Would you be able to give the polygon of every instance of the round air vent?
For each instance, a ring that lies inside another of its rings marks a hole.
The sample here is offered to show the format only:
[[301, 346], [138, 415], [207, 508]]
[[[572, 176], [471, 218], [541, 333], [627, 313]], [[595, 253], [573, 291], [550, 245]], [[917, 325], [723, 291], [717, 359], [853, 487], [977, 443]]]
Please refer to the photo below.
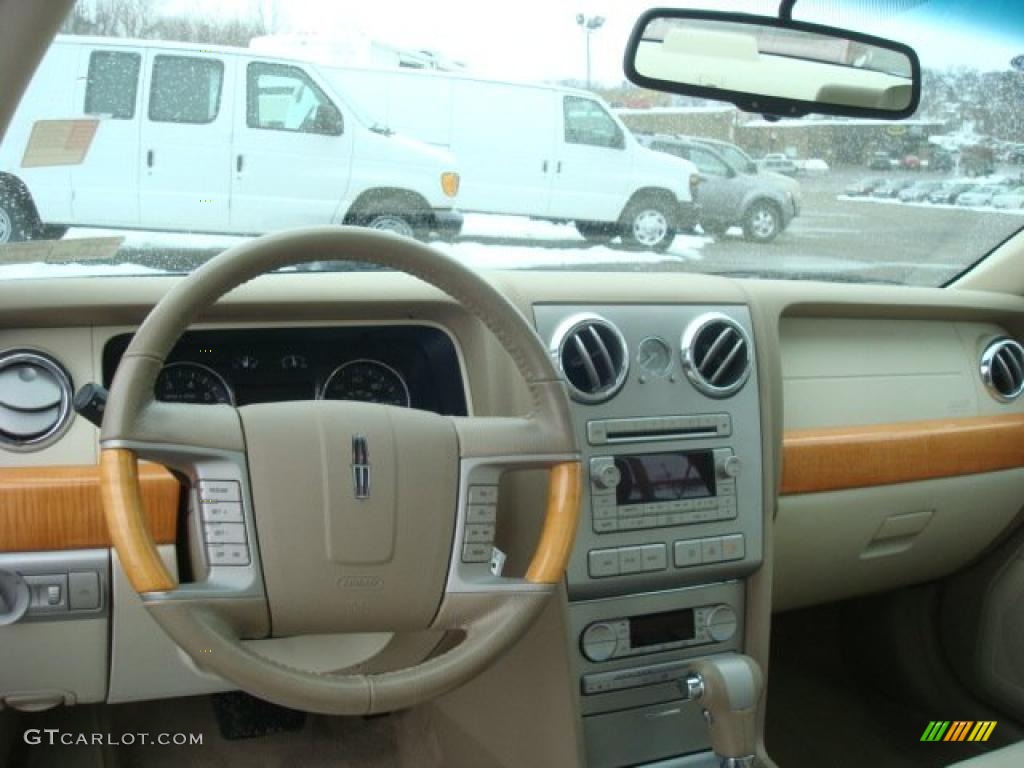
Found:
[[751, 368], [751, 344], [747, 333], [738, 322], [721, 313], [707, 313], [696, 318], [686, 329], [682, 338], [682, 353], [683, 367], [688, 377], [697, 389], [710, 397], [719, 398], [729, 397], [741, 389], [749, 377]]
[[551, 345], [551, 351], [568, 383], [571, 396], [578, 401], [586, 403], [598, 403], [607, 400], [617, 393], [624, 383], [628, 372], [629, 362], [628, 348], [624, 337], [610, 321], [593, 314], [580, 314], [569, 318], [555, 331]]
[[0, 448], [21, 451], [37, 450], [48, 445], [61, 436], [70, 423], [72, 412], [72, 386], [70, 378], [61, 365], [52, 358], [42, 353], [28, 350], [15, 350], [0, 353]]
[[989, 344], [981, 356], [980, 371], [983, 382], [994, 398], [1003, 402], [1013, 401], [1024, 392], [1024, 347], [1013, 339], [1001, 338]]

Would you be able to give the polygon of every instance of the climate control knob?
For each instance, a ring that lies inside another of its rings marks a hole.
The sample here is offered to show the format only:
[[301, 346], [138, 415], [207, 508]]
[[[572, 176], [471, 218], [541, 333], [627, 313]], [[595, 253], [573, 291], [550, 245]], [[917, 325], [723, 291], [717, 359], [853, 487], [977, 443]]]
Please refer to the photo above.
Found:
[[618, 642], [615, 628], [607, 622], [597, 622], [586, 627], [581, 638], [581, 649], [583, 653], [590, 661], [599, 662], [608, 660], [614, 656]]
[[705, 626], [711, 639], [715, 642], [724, 642], [729, 640], [735, 635], [738, 624], [738, 620], [735, 610], [730, 606], [722, 604], [715, 607], [705, 614]]

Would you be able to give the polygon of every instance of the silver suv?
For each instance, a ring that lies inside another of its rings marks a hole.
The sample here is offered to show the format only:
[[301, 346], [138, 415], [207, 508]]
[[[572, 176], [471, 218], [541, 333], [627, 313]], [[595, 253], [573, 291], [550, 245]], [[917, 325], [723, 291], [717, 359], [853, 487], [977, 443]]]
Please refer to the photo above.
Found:
[[700, 207], [700, 225], [706, 233], [721, 236], [730, 226], [738, 225], [742, 227], [746, 239], [757, 242], [769, 242], [785, 229], [799, 212], [799, 195], [793, 188], [794, 182], [787, 180], [785, 184], [772, 174], [752, 172], [735, 162], [730, 162], [718, 148], [703, 140], [659, 134], [637, 136], [639, 141], [653, 150], [690, 160], [696, 165], [702, 177], [697, 200]]

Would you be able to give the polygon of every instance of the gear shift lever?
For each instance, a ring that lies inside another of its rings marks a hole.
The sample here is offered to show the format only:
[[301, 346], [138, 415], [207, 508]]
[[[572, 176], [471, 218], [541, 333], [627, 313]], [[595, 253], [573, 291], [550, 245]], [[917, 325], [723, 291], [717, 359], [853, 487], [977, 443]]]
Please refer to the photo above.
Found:
[[678, 681], [683, 693], [700, 704], [710, 727], [711, 748], [721, 759], [721, 768], [753, 768], [756, 750], [756, 712], [763, 688], [763, 676], [757, 663], [747, 656], [736, 654], [727, 654], [695, 661], [688, 676]]

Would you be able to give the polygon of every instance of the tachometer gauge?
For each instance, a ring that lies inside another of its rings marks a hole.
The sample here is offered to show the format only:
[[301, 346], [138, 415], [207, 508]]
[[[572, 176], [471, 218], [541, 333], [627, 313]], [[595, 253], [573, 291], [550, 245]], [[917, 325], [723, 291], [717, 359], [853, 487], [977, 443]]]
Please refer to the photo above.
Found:
[[412, 404], [407, 383], [395, 369], [379, 361], [368, 359], [359, 359], [344, 364], [335, 369], [328, 377], [320, 393], [320, 399], [343, 400], [352, 400], [408, 407]]
[[155, 388], [156, 399], [165, 402], [195, 404], [225, 404], [234, 405], [234, 396], [232, 390], [222, 376], [205, 365], [189, 362], [178, 362], [166, 365], [157, 377]]

